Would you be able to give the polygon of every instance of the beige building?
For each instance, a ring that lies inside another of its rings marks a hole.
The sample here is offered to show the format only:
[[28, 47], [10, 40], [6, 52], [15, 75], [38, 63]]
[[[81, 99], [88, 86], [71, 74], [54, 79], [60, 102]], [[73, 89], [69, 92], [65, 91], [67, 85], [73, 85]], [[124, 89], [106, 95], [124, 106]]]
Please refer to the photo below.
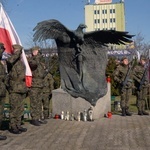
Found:
[[[95, 4], [89, 4], [91, 3], [86, 4], [84, 10], [85, 8], [85, 24], [87, 25], [86, 32], [100, 30], [110, 30], [125, 31], [125, 10], [124, 1], [122, 0], [116, 3], [112, 3], [112, 0], [95, 0]], [[113, 46], [114, 48], [112, 49], [119, 48], [123, 48], [121, 47], [117, 47]], [[112, 47], [111, 45], [110, 47]]]

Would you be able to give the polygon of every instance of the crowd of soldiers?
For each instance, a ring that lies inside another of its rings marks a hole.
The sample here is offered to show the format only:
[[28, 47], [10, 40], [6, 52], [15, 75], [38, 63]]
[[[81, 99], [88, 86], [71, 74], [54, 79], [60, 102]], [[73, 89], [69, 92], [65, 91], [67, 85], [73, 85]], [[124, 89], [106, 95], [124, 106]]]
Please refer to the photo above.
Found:
[[[31, 87], [27, 87], [25, 81], [25, 66], [22, 60], [22, 56], [21, 56], [23, 48], [21, 45], [16, 44], [12, 45], [13, 50], [13, 54], [8, 58], [4, 60], [2, 58], [3, 53], [5, 49], [4, 43], [0, 43], [0, 98], [0, 130], [3, 118], [3, 113], [5, 100], [7, 91], [8, 91], [9, 95], [10, 110], [9, 121], [9, 131], [14, 134], [20, 134], [27, 131], [27, 128], [22, 127], [22, 117], [24, 113], [24, 99], [28, 96], [30, 99], [31, 122], [32, 125], [39, 126], [42, 124], [46, 124], [47, 123], [46, 119], [49, 119], [49, 106], [50, 100], [52, 93], [51, 93], [54, 87], [53, 86], [54, 81], [49, 69], [46, 66], [41, 60], [42, 60], [42, 56], [40, 52], [40, 47], [36, 46], [36, 47], [31, 48], [32, 53], [32, 57], [28, 58], [28, 62], [32, 72], [32, 85]], [[2, 136], [0, 132], [0, 140], [6, 140], [7, 136], [3, 135]]]
[[130, 111], [129, 113], [129, 103], [132, 93], [133, 89], [134, 89], [136, 97], [136, 104], [138, 111], [138, 115], [149, 115], [149, 113], [145, 111], [145, 105], [148, 92], [149, 84], [149, 73], [147, 60], [145, 56], [143, 55], [142, 54], [139, 61], [136, 65], [129, 63], [129, 61], [127, 57], [123, 57], [120, 63], [116, 68], [113, 73], [114, 81], [118, 83], [119, 88], [119, 92], [121, 97], [120, 105], [121, 103], [122, 116], [130, 116], [132, 115]]
[[[42, 56], [40, 52], [40, 47], [36, 46], [36, 47], [31, 48], [32, 56], [28, 58], [28, 62], [32, 72], [32, 85], [30, 88], [26, 86], [25, 79], [25, 66], [22, 60], [21, 56], [23, 48], [21, 45], [16, 44], [12, 45], [13, 50], [13, 54], [8, 58], [4, 60], [2, 59], [2, 55], [5, 49], [4, 43], [0, 43], [0, 103], [0, 128], [1, 130], [1, 125], [3, 118], [3, 112], [6, 94], [8, 90], [9, 96], [10, 109], [9, 126], [9, 131], [14, 134], [20, 134], [27, 131], [27, 128], [22, 127], [21, 122], [22, 124], [22, 116], [24, 112], [24, 99], [28, 96], [30, 99], [30, 103], [31, 123], [32, 125], [39, 126], [47, 123], [46, 119], [49, 119], [49, 105], [52, 93], [50, 92], [54, 89], [53, 85], [54, 81], [52, 76], [49, 70], [46, 66], [42, 61]], [[147, 59], [142, 55], [139, 62], [134, 68], [129, 61], [127, 57], [123, 57], [120, 63], [114, 71], [113, 75], [114, 77], [114, 81], [118, 83], [119, 85], [120, 94], [121, 98], [121, 102], [122, 116], [129, 116], [133, 115], [129, 112], [129, 101], [132, 93], [132, 89], [135, 88], [136, 92], [137, 101], [138, 115], [149, 115], [149, 113], [145, 111], [145, 105], [147, 93], [149, 86]], [[5, 136], [0, 134], [0, 140], [5, 140], [8, 138]]]

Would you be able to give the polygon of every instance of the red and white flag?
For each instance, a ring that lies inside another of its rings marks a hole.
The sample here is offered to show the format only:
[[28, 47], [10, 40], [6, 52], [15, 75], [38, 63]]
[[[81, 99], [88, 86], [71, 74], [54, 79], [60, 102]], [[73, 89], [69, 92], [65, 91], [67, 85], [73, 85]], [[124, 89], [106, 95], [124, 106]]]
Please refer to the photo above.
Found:
[[[22, 45], [18, 35], [10, 19], [9, 18], [9, 17], [5, 11], [1, 3], [0, 4], [0, 42], [2, 42], [4, 44], [5, 48], [5, 52], [9, 54], [12, 54], [13, 52], [12, 44], [13, 46], [13, 44], [17, 44]], [[32, 77], [32, 73], [27, 60], [24, 50], [23, 49], [22, 55], [23, 61], [26, 67], [25, 73], [26, 77], [26, 85], [27, 87], [31, 87]]]

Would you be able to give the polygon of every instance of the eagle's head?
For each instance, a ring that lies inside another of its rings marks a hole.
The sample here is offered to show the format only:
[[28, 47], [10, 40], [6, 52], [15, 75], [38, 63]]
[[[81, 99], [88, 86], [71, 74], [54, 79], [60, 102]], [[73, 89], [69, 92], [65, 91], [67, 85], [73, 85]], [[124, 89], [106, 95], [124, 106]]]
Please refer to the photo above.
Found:
[[81, 24], [77, 27], [81, 29], [87, 28], [88, 27], [84, 24]]

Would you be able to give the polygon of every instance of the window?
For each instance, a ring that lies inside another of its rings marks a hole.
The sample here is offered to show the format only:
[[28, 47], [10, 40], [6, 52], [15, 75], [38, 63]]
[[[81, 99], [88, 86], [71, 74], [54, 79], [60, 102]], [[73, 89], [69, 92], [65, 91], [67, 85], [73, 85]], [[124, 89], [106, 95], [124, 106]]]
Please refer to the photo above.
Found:
[[115, 13], [115, 9], [113, 9], [113, 13]]
[[110, 9], [110, 13], [113, 14], [111, 13], [115, 13], [115, 9]]
[[94, 14], [100, 14], [100, 11], [98, 10], [94, 10]]
[[95, 19], [94, 22], [95, 24], [100, 23], [100, 19]]
[[103, 23], [107, 23], [107, 19], [103, 19], [103, 21], [102, 19]]
[[114, 18], [110, 18], [110, 23], [116, 22], [116, 19]]
[[102, 10], [102, 14], [107, 14], [107, 10], [105, 9], [106, 10]]

